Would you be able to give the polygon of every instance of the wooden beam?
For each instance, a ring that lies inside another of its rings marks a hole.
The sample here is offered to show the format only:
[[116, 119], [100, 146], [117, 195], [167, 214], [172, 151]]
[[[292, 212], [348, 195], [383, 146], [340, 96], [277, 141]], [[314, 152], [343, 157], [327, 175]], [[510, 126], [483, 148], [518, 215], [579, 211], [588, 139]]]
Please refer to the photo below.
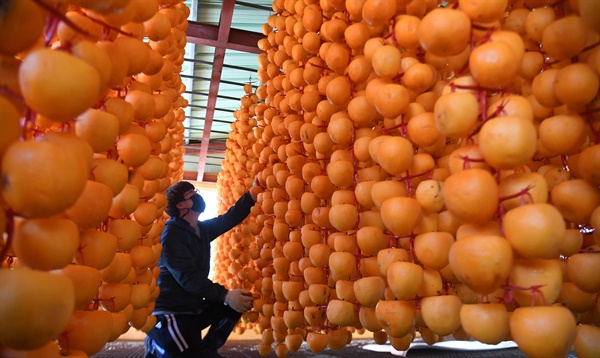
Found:
[[[190, 181], [196, 181], [197, 179], [197, 173], [192, 171], [184, 171], [183, 176], [183, 180]], [[212, 173], [205, 173], [203, 177], [203, 181], [201, 182], [207, 182], [216, 183], [218, 174]]]
[[[229, 33], [225, 40], [219, 39], [219, 26], [190, 21], [186, 33], [188, 42], [217, 48], [222, 47], [233, 50], [259, 54], [263, 52], [258, 47], [258, 41], [265, 36], [261, 33], [237, 29], [229, 29]], [[224, 16], [222, 12], [220, 16]]]
[[[226, 46], [215, 47], [215, 48], [209, 93], [202, 140], [197, 176], [197, 181], [202, 182], [204, 178], [204, 175], [212, 125], [219, 87], [224, 61]], [[217, 35], [217, 42], [224, 44], [228, 42], [230, 33], [235, 3], [235, 0], [223, 0]]]

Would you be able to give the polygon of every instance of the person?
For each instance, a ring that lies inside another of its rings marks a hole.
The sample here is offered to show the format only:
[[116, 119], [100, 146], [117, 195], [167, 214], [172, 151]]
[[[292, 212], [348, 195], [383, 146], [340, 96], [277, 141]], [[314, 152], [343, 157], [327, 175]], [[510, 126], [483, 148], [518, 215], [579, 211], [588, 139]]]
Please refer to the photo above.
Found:
[[[158, 281], [160, 289], [153, 314], [157, 317], [157, 323], [147, 334], [145, 341], [146, 358], [197, 357], [220, 357], [217, 350], [225, 343], [243, 313], [251, 309], [253, 299], [248, 291], [240, 289], [227, 290], [224, 286], [213, 282], [208, 278], [210, 267], [210, 242], [239, 224], [249, 215], [251, 207], [255, 204], [257, 196], [261, 190], [257, 183], [234, 204], [226, 213], [215, 218], [198, 222], [199, 215], [204, 211], [206, 204], [193, 185], [186, 181], [180, 181], [169, 187], [166, 193], [167, 203], [165, 211], [170, 217], [167, 221], [161, 237], [162, 251], [158, 264], [160, 271]], [[210, 326], [207, 334], [202, 339], [201, 331]]]

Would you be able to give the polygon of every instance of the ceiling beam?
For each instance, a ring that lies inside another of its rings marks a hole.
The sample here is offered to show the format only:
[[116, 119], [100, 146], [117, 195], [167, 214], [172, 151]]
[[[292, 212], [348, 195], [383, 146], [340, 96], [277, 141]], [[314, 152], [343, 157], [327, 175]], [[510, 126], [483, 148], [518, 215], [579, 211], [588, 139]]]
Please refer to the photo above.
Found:
[[[226, 38], [222, 39], [219, 36], [220, 26], [190, 21], [189, 26], [186, 31], [187, 41], [195, 44], [218, 48], [223, 47], [227, 49], [258, 54], [263, 53], [258, 47], [258, 41], [265, 36], [261, 33], [237, 29], [230, 29]], [[221, 13], [221, 20], [223, 17], [223, 10]]]
[[[213, 173], [205, 173], [204, 177], [202, 182], [207, 182], [216, 183], [217, 181], [217, 175], [219, 174]], [[192, 181], [196, 181], [196, 179], [197, 173], [192, 171], [184, 171], [183, 178], [183, 180]]]
[[235, 0], [223, 0], [222, 5], [221, 12], [217, 34], [217, 43], [215, 49], [208, 100], [201, 146], [199, 162], [198, 164], [197, 181], [202, 182], [204, 179], [204, 174], [212, 126], [221, 76], [223, 68], [225, 53], [230, 34], [235, 2]]

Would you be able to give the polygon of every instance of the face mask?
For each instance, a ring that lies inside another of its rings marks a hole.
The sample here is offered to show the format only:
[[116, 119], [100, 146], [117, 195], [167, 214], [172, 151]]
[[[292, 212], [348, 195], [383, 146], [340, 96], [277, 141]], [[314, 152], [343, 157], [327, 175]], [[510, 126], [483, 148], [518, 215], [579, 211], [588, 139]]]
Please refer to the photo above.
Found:
[[191, 210], [195, 211], [196, 212], [201, 213], [204, 211], [205, 207], [205, 203], [203, 199], [200, 195], [195, 195], [190, 198], [192, 200], [193, 204], [191, 208]]

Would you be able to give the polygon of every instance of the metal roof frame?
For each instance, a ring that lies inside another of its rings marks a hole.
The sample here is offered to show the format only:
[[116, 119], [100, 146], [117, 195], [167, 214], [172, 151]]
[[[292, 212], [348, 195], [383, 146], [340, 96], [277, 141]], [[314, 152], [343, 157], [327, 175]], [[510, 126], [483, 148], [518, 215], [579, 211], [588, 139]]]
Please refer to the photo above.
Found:
[[[256, 73], [257, 65], [248, 68], [248, 62], [234, 63], [225, 63], [226, 53], [231, 53], [233, 57], [240, 56], [236, 52], [258, 55], [262, 52], [256, 43], [265, 36], [258, 31], [250, 31], [241, 27], [250, 28], [252, 24], [234, 22], [234, 12], [238, 10], [244, 14], [238, 20], [254, 23], [253, 28], [257, 30], [257, 21], [267, 22], [267, 14], [272, 13], [271, 0], [255, 0], [251, 3], [242, 1], [230, 0], [217, 1], [213, 0], [192, 0], [190, 8], [196, 12], [189, 20], [189, 26], [186, 32], [188, 44], [194, 44], [192, 57], [188, 53], [183, 61], [194, 69], [180, 75], [193, 86], [184, 92], [190, 98], [184, 128], [186, 132], [186, 151], [190, 156], [183, 161], [187, 164], [184, 173], [184, 179], [200, 181], [216, 181], [216, 175], [220, 169], [220, 164], [225, 152], [225, 140], [229, 132], [229, 126], [235, 119], [228, 120], [220, 115], [215, 117], [216, 112], [233, 114], [239, 105], [239, 99], [245, 94], [241, 89], [237, 97], [222, 93], [232, 93], [231, 86], [238, 87], [243, 86], [250, 81], [239, 81], [239, 75], [235, 80], [223, 79], [224, 71], [242, 71]], [[197, 157], [197, 170], [192, 170], [190, 157]], [[204, 65], [203, 73], [197, 72], [197, 69]], [[218, 160], [219, 168], [215, 168], [214, 160]], [[217, 99], [221, 100], [221, 105], [217, 105]], [[206, 83], [210, 83], [207, 89]]]

